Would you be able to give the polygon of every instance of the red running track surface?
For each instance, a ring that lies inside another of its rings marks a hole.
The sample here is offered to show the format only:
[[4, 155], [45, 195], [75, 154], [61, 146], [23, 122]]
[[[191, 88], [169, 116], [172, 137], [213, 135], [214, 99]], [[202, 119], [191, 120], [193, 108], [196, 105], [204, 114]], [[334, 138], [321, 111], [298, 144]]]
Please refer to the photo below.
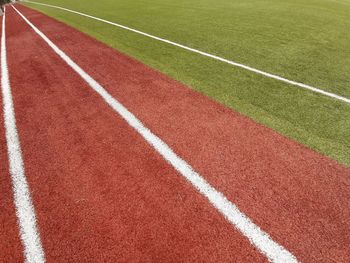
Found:
[[[47, 45], [11, 8], [7, 8], [7, 44], [9, 69], [18, 129], [28, 181], [36, 211], [39, 229], [48, 262], [145, 261], [171, 261], [254, 262], [266, 260], [261, 254], [170, 166], [73, 71]], [[53, 19], [17, 4], [19, 10], [60, 48], [125, 106], [218, 190], [225, 194], [233, 203], [276, 241], [292, 253], [302, 262], [345, 262], [350, 256], [350, 169], [336, 163], [223, 106], [156, 71]], [[1, 207], [6, 212], [0, 214], [1, 230], [6, 239], [0, 238], [0, 261], [10, 258], [14, 263], [22, 258], [7, 164], [6, 147], [1, 147]], [[3, 120], [0, 121], [1, 145], [5, 145]]]

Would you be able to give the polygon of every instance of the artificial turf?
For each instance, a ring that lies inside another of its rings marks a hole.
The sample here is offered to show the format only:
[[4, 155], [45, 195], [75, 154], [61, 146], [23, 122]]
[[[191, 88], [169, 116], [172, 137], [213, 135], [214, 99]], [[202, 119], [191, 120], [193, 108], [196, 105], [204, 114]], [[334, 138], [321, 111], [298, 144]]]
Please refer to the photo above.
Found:
[[[307, 84], [350, 98], [350, 1], [312, 0], [248, 0], [244, 1], [232, 0], [137, 0], [133, 1], [121, 0], [47, 0], [39, 2], [57, 5], [79, 11], [115, 22], [228, 59]], [[195, 89], [225, 105], [301, 143], [350, 167], [350, 105], [342, 102], [237, 68], [143, 36], [84, 17], [48, 7], [25, 3], [29, 6], [68, 24], [137, 59]]]

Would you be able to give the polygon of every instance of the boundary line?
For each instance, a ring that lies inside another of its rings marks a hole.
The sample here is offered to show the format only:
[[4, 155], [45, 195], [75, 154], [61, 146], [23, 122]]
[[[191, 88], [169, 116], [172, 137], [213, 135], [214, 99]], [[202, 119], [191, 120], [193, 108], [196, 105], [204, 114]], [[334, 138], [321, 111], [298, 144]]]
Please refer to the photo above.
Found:
[[16, 215], [18, 220], [20, 236], [23, 245], [25, 262], [28, 263], [41, 263], [45, 262], [45, 257], [36, 223], [36, 218], [33, 204], [31, 199], [29, 187], [26, 179], [24, 166], [18, 132], [17, 133], [15, 114], [11, 90], [8, 69], [6, 49], [6, 35], [5, 22], [6, 12], [4, 12], [2, 22], [1, 53], [1, 72], [2, 76], [1, 81], [2, 88], [5, 129], [9, 162], [9, 170], [11, 177], [14, 197], [14, 201], [16, 209]]
[[100, 95], [105, 102], [129, 124], [138, 134], [142, 136], [149, 145], [164, 158], [166, 162], [172, 166], [181, 175], [209, 201], [226, 219], [230, 223], [237, 229], [260, 251], [272, 262], [298, 262], [294, 255], [293, 255], [279, 244], [272, 240], [270, 236], [256, 225], [220, 192], [213, 187], [184, 160], [175, 153], [163, 140], [158, 137], [150, 130], [132, 113], [116, 99], [111, 95], [96, 81], [59, 48], [21, 13], [12, 4], [12, 7], [37, 34], [47, 43], [49, 47], [81, 77], [94, 91]]
[[236, 62], [214, 55], [180, 44], [169, 40], [146, 33], [129, 27], [87, 14], [54, 5], [46, 4], [28, 0], [23, 0], [23, 2], [26, 2], [49, 7], [59, 9], [93, 19], [102, 22], [136, 33], [171, 45], [202, 55], [231, 65], [237, 67], [262, 75], [266, 77], [281, 81], [286, 83], [292, 85], [318, 93], [344, 102], [350, 104], [350, 99], [343, 96], [338, 95], [306, 84], [295, 81], [270, 73]]

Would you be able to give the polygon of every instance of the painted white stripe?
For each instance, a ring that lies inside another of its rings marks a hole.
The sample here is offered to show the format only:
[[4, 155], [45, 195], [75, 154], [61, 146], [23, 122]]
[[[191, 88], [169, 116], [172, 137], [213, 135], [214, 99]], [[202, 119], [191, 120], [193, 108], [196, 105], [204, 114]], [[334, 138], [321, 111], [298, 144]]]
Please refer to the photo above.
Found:
[[119, 102], [114, 98], [97, 82], [60, 49], [22, 14], [14, 7], [17, 12], [48, 45], [76, 72], [89, 84], [91, 88], [99, 94], [109, 106], [115, 110], [122, 118], [142, 136], [157, 152], [185, 178], [204, 196], [208, 199], [211, 204], [232, 224], [244, 235], [249, 239], [251, 243], [261, 251], [271, 262], [297, 262], [296, 258], [284, 248], [272, 240], [267, 233], [264, 232], [247, 217], [232, 203], [221, 193], [214, 188], [185, 161], [178, 156], [167, 144], [145, 127], [141, 121]]
[[27, 0], [22, 1], [35, 4], [54, 8], [59, 9], [76, 14], [86, 17], [118, 27], [154, 39], [177, 47], [199, 54], [234, 66], [262, 75], [266, 77], [281, 81], [297, 87], [305, 89], [345, 102], [350, 104], [350, 99], [312, 86], [295, 81], [270, 73], [236, 62], [214, 55], [180, 44], [169, 40], [146, 33], [117, 23], [113, 22], [80, 12], [65, 8], [53, 5]]
[[16, 209], [16, 213], [20, 230], [20, 236], [24, 249], [24, 254], [25, 262], [32, 263], [40, 263], [45, 262], [45, 257], [36, 223], [35, 213], [31, 198], [29, 189], [25, 174], [19, 138], [17, 131], [12, 95], [11, 91], [7, 61], [5, 20], [6, 14], [4, 12], [2, 23], [1, 52], [1, 72], [2, 76], [1, 80], [2, 88], [3, 101], [4, 121], [5, 125], [7, 146], [9, 161], [9, 166], [14, 195], [14, 201]]

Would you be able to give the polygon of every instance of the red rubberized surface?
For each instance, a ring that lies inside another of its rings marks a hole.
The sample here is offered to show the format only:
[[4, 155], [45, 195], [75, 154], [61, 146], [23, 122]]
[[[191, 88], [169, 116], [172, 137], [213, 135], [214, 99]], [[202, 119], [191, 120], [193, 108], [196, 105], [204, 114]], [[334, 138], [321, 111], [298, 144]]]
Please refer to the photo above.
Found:
[[[25, 23], [12, 9], [8, 7], [8, 58], [18, 126], [29, 184], [31, 188], [44, 247], [49, 261], [179, 261], [257, 261], [265, 259], [230, 225], [181, 177], [81, 80]], [[30, 9], [17, 5], [20, 11], [70, 57], [131, 111], [148, 127], [189, 163], [217, 189], [222, 192], [259, 226], [303, 262], [346, 262], [350, 255], [350, 169], [312, 151], [191, 90], [175, 81], [63, 24]], [[9, 249], [17, 250], [18, 240], [14, 236]]]
[[39, 228], [48, 262], [123, 262], [138, 261], [146, 262], [199, 261], [221, 262], [226, 261], [265, 261], [264, 257], [214, 209], [183, 179], [124, 121], [112, 110], [61, 60], [44, 43], [10, 7], [7, 14], [8, 59], [19, 134], [21, 141], [27, 176], [37, 216]]
[[[1, 113], [0, 122], [0, 262], [23, 262], [22, 251], [22, 246], [19, 238], [18, 231], [17, 222], [15, 214], [15, 208], [13, 200], [13, 194], [11, 180], [9, 174], [8, 159], [7, 154], [4, 121], [2, 114]], [[2, 92], [0, 92], [0, 98], [2, 102]], [[2, 33], [2, 23], [0, 23], [0, 28]], [[1, 76], [1, 70], [0, 72], [0, 78]], [[2, 103], [1, 104], [2, 109]]]

